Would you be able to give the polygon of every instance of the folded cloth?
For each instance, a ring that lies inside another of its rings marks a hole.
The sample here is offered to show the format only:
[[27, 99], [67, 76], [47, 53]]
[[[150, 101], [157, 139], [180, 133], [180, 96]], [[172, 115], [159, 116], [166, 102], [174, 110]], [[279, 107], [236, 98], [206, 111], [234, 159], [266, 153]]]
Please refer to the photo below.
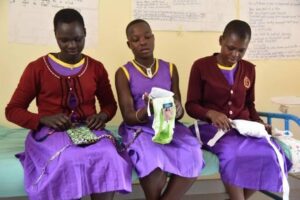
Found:
[[92, 144], [98, 141], [99, 139], [90, 129], [85, 126], [79, 126], [81, 127], [76, 127], [68, 129], [67, 132], [72, 141], [75, 145], [85, 145]]
[[[259, 138], [266, 137], [266, 138], [270, 137], [270, 136], [265, 129], [264, 125], [260, 123], [252, 121], [236, 119], [237, 120], [231, 120], [230, 119], [232, 128], [233, 128], [237, 129], [239, 133], [246, 136], [250, 136]], [[219, 129], [217, 133], [215, 135], [207, 144], [210, 146], [214, 146], [214, 145], [227, 131], [222, 130], [224, 129]]]
[[247, 136], [250, 136], [259, 138], [266, 137], [271, 137], [265, 129], [265, 126], [261, 123], [256, 122], [252, 121], [236, 119], [237, 120], [231, 120], [231, 123], [232, 127], [238, 130], [240, 134]]

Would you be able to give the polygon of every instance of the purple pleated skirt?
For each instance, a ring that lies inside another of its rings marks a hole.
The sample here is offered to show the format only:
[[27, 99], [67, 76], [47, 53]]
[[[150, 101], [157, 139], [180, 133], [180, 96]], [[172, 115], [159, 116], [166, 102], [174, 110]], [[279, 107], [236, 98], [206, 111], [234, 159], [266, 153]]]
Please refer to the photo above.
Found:
[[[25, 151], [17, 155], [24, 168], [25, 180], [25, 189], [30, 199], [36, 199], [43, 200], [47, 199], [64, 200], [77, 199], [90, 194], [115, 191], [124, 192], [131, 192], [131, 178], [132, 166], [129, 158], [126, 152], [118, 153], [115, 146], [111, 140], [106, 138], [102, 139], [96, 143], [86, 146], [74, 146], [66, 132], [56, 132], [50, 135], [44, 141], [37, 141], [38, 138], [41, 138], [50, 132], [46, 127], [37, 132], [30, 132], [26, 138], [25, 147]], [[95, 135], [111, 134], [105, 130], [95, 131]]]
[[[282, 177], [280, 167], [277, 160], [277, 157], [273, 149], [265, 138], [261, 138], [247, 137], [239, 134], [237, 130], [232, 129], [228, 132], [220, 139], [217, 142], [212, 148], [205, 144], [216, 134], [217, 130], [215, 126], [208, 124], [199, 125], [200, 136], [203, 143], [204, 143], [203, 148], [212, 152], [218, 156], [220, 164], [220, 172], [221, 178], [225, 183], [244, 188], [256, 190], [265, 190], [275, 192], [282, 192]], [[280, 146], [273, 140], [272, 141], [284, 156], [286, 174], [292, 164], [284, 154]], [[194, 132], [194, 125], [189, 128]]]
[[[119, 133], [122, 137], [123, 143], [126, 145], [132, 143], [127, 150], [127, 151], [136, 170], [138, 177], [142, 178], [148, 175], [157, 168], [159, 168], [163, 171], [183, 177], [191, 178], [198, 177], [204, 165], [200, 143], [197, 139], [187, 127], [176, 121], [172, 142], [168, 144], [159, 144], [152, 141], [154, 131], [151, 127], [150, 123], [144, 126], [128, 126], [123, 123], [119, 129]], [[143, 131], [134, 139], [135, 131], [140, 128]]]

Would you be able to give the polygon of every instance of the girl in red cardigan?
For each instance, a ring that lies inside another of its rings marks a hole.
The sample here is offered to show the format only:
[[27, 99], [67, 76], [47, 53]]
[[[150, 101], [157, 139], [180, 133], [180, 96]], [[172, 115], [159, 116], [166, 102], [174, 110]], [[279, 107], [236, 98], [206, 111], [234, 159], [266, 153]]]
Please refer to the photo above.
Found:
[[[194, 63], [191, 70], [188, 88], [187, 102], [185, 106], [188, 114], [192, 117], [203, 122], [198, 126], [203, 144], [204, 148], [214, 153], [218, 156], [220, 163], [220, 174], [231, 200], [240, 200], [247, 199], [257, 190], [264, 190], [278, 192], [282, 191], [282, 184], [281, 173], [275, 152], [265, 139], [246, 137], [239, 134], [236, 129], [231, 129], [230, 123], [230, 119], [241, 119], [255, 121], [263, 123], [259, 117], [254, 105], [255, 65], [242, 59], [246, 51], [251, 38], [251, 31], [250, 27], [246, 22], [238, 20], [232, 20], [226, 27], [219, 39], [219, 43], [221, 47], [221, 51], [210, 56], [198, 59]], [[228, 131], [212, 148], [206, 144], [216, 133], [220, 129]], [[288, 170], [290, 163], [286, 158], [286, 166]], [[190, 130], [195, 131], [194, 126]]]
[[[117, 152], [110, 132], [104, 129], [105, 124], [116, 114], [117, 106], [111, 88], [107, 73], [102, 63], [88, 56], [81, 53], [84, 47], [86, 31], [83, 19], [78, 11], [71, 9], [62, 9], [55, 14], [54, 21], [54, 33], [61, 52], [47, 54], [30, 63], [26, 68], [14, 93], [6, 109], [6, 116], [8, 120], [30, 130], [25, 143], [25, 151], [17, 155], [24, 167], [25, 181], [25, 188], [30, 199], [56, 199], [64, 200], [77, 199], [90, 194], [92, 199], [112, 199], [115, 191], [131, 192], [131, 166], [127, 160]], [[77, 124], [82, 124], [103, 139], [93, 144], [84, 147], [73, 145], [66, 131]], [[35, 98], [38, 109], [37, 113], [30, 112], [27, 107]], [[96, 109], [96, 98], [100, 105], [100, 113]]]

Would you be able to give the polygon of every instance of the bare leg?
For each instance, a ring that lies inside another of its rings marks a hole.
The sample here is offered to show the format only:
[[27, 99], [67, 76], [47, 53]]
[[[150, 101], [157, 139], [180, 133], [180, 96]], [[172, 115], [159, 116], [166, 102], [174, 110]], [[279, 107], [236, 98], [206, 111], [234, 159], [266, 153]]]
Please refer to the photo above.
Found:
[[104, 193], [96, 193], [91, 195], [91, 200], [112, 200], [114, 196], [115, 192], [106, 192]]
[[166, 174], [161, 169], [157, 168], [147, 176], [140, 179], [140, 183], [144, 191], [146, 199], [149, 200], [159, 200], [161, 195], [162, 190], [166, 184], [167, 178]]
[[243, 188], [241, 188], [231, 185], [224, 183], [224, 185], [226, 189], [227, 193], [228, 192], [230, 199], [231, 200], [245, 200], [244, 196], [244, 192]]
[[253, 195], [256, 191], [254, 190], [248, 189], [244, 189], [244, 195], [245, 199], [249, 199], [249, 197]]
[[189, 178], [181, 177], [176, 175], [172, 175], [170, 179], [166, 189], [163, 194], [161, 199], [166, 200], [178, 200], [182, 198], [186, 192], [191, 186], [195, 181], [197, 178], [198, 177], [193, 178]]

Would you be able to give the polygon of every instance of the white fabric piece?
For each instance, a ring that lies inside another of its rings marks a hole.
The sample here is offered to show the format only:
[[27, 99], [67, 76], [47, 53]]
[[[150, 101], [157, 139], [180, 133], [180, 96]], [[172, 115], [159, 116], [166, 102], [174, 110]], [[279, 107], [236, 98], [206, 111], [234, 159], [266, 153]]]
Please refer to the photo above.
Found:
[[262, 124], [257, 122], [245, 120], [241, 120], [237, 119], [238, 120], [232, 120], [231, 123], [232, 127], [238, 130], [240, 134], [247, 136], [250, 136], [259, 138], [266, 137], [270, 137], [270, 136], [266, 130], [265, 131], [265, 126]]
[[200, 129], [199, 131], [198, 121], [196, 120], [195, 119], [194, 124], [196, 136], [199, 141], [199, 142], [202, 146], [203, 143], [200, 136]]
[[151, 116], [150, 105], [150, 100], [151, 100], [149, 96], [147, 104], [147, 112], [149, 118]]
[[150, 98], [154, 98], [167, 97], [171, 97], [175, 94], [173, 92], [166, 90], [162, 88], [154, 87], [152, 87], [150, 94], [149, 93]]
[[[240, 134], [247, 136], [250, 136], [259, 138], [264, 137], [268, 137], [270, 136], [265, 129], [264, 125], [260, 123], [246, 120], [240, 120], [236, 119], [238, 120], [230, 120], [232, 128], [234, 128], [238, 130]], [[207, 143], [210, 146], [214, 146], [215, 144], [227, 131], [225, 131], [221, 129], [219, 129], [215, 136]]]
[[267, 138], [269, 144], [271, 145], [275, 152], [277, 156], [278, 162], [281, 169], [282, 176], [282, 180], [283, 196], [283, 200], [289, 200], [289, 192], [290, 190], [288, 180], [284, 170], [284, 163], [283, 156], [278, 149], [271, 141], [270, 137], [266, 137], [266, 140]]
[[208, 141], [207, 145], [211, 146], [211, 147], [215, 145], [215, 144], [226, 132], [222, 129], [218, 129], [218, 130], [214, 137]]

